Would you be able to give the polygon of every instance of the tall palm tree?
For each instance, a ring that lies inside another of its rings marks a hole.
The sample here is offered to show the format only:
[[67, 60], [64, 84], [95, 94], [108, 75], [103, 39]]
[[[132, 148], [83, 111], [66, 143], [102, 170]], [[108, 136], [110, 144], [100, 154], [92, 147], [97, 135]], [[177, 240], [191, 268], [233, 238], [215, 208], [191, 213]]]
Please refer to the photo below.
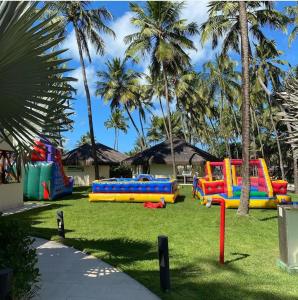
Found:
[[[250, 187], [249, 178], [249, 149], [250, 139], [249, 132], [250, 120], [249, 116], [250, 112], [249, 97], [249, 60], [253, 55], [253, 44], [250, 43], [248, 36], [248, 31], [257, 43], [265, 42], [267, 39], [260, 27], [267, 24], [275, 28], [285, 30], [289, 21], [288, 17], [274, 9], [272, 2], [259, 1], [243, 2], [228, 2], [214, 1], [209, 3], [209, 17], [207, 21], [201, 25], [201, 40], [203, 44], [211, 38], [213, 48], [216, 48], [219, 42], [219, 39], [223, 38], [222, 49], [222, 53], [225, 54], [231, 49], [241, 54], [242, 66], [242, 132], [243, 180], [241, 196], [241, 203], [237, 212], [241, 215], [249, 214], [249, 191]], [[241, 51], [239, 45], [239, 37], [241, 37]], [[246, 58], [246, 52], [248, 52], [248, 56]]]
[[114, 149], [117, 150], [118, 150], [118, 145], [119, 131], [121, 131], [127, 134], [128, 124], [127, 125], [128, 118], [125, 118], [120, 110], [116, 108], [114, 111], [112, 111], [110, 118], [104, 122], [104, 126], [108, 129], [113, 128], [115, 136], [114, 137]]
[[41, 20], [49, 6], [37, 10], [37, 3], [27, 2], [0, 2], [0, 41], [1, 45], [0, 58], [0, 101], [1, 105], [0, 114], [0, 142], [4, 140], [18, 151], [29, 151], [35, 139], [43, 135], [51, 140], [59, 140], [60, 133], [70, 124], [69, 114], [64, 112], [70, 109], [69, 101], [74, 90], [69, 84], [76, 79], [61, 76], [69, 70], [65, 65], [68, 59], [62, 59], [59, 55], [66, 50], [53, 51], [53, 47], [57, 46], [63, 39], [56, 36], [60, 33], [60, 22], [47, 17]]
[[294, 40], [296, 37], [298, 33], [298, 1], [295, 6], [292, 6], [286, 7], [286, 11], [291, 18], [293, 23], [294, 23], [294, 26], [289, 36], [289, 43], [291, 44]]
[[249, 91], [250, 87], [249, 76], [249, 51], [248, 30], [246, 4], [244, 1], [239, 1], [239, 21], [240, 25], [241, 47], [242, 76], [242, 141], [243, 145], [242, 150], [242, 155], [243, 163], [242, 168], [243, 172], [242, 177], [242, 184], [240, 204], [238, 210], [238, 215], [247, 215], [249, 211], [249, 198], [250, 188], [249, 165], [249, 146], [250, 142], [249, 131], [250, 122], [249, 115], [250, 106]]
[[164, 123], [164, 126], [168, 140], [170, 139], [169, 134], [168, 126], [167, 124], [167, 120], [162, 102], [162, 99], [164, 99], [164, 86], [162, 78], [158, 77], [158, 78], [151, 76], [153, 75], [151, 71], [150, 71], [148, 75], [144, 73], [145, 87], [148, 95], [148, 99], [152, 100], [153, 98], [157, 98], [159, 103], [159, 105], [161, 112], [163, 118], [162, 119]]
[[104, 42], [99, 33], [102, 32], [115, 36], [114, 32], [103, 22], [112, 19], [112, 16], [108, 10], [104, 8], [91, 8], [90, 1], [68, 1], [66, 2], [52, 2], [52, 8], [58, 11], [61, 15], [65, 24], [64, 25], [65, 31], [69, 24], [72, 26], [75, 32], [76, 40], [79, 52], [81, 66], [84, 86], [86, 95], [88, 114], [89, 127], [92, 149], [92, 154], [94, 161], [95, 179], [99, 179], [99, 169], [96, 152], [96, 146], [94, 133], [92, 111], [91, 98], [86, 73], [86, 68], [84, 58], [85, 54], [90, 63], [92, 61], [89, 46], [89, 41], [96, 49], [97, 53], [104, 55]]
[[138, 138], [141, 140], [142, 149], [146, 148], [145, 147], [145, 143], [142, 134], [135, 121], [130, 111], [139, 105], [136, 104], [136, 100], [139, 97], [138, 92], [138, 80], [141, 75], [137, 72], [131, 69], [127, 69], [126, 59], [122, 60], [119, 58], [114, 58], [106, 62], [107, 71], [101, 71], [97, 72], [98, 79], [97, 84], [96, 95], [103, 97], [104, 101], [109, 101], [111, 109], [123, 107], [127, 114], [131, 122], [137, 133]]
[[252, 78], [252, 82], [255, 82], [254, 86], [254, 90], [258, 90], [260, 89], [265, 92], [265, 97], [263, 93], [260, 97], [266, 98], [267, 104], [269, 111], [270, 119], [272, 126], [274, 134], [276, 138], [277, 147], [279, 155], [279, 159], [281, 174], [283, 179], [285, 179], [285, 173], [283, 163], [283, 157], [280, 144], [280, 140], [277, 131], [275, 122], [273, 117], [272, 108], [273, 104], [271, 100], [271, 94], [269, 91], [268, 86], [271, 85], [273, 90], [276, 91], [281, 87], [281, 80], [284, 78], [285, 74], [281, 67], [288, 65], [287, 61], [279, 59], [279, 56], [283, 53], [277, 50], [276, 46], [274, 41], [269, 40], [255, 47], [255, 53], [252, 62], [252, 68], [251, 72]]
[[236, 66], [236, 62], [229, 59], [229, 57], [225, 55], [216, 55], [214, 61], [210, 61], [204, 64], [204, 71], [206, 76], [207, 76], [206, 80], [210, 88], [210, 96], [217, 99], [220, 104], [219, 113], [220, 131], [224, 138], [226, 147], [226, 151], [227, 155], [231, 155], [230, 147], [227, 138], [227, 129], [224, 120], [227, 117], [224, 114], [225, 107], [229, 107], [236, 130], [236, 137], [239, 136], [238, 122], [237, 117], [235, 111], [235, 100], [239, 98], [241, 89], [239, 82], [241, 77], [239, 72], [235, 70]]
[[176, 170], [175, 155], [173, 145], [172, 129], [170, 116], [171, 114], [169, 88], [169, 76], [182, 70], [190, 65], [190, 58], [185, 51], [191, 49], [195, 49], [193, 42], [188, 37], [198, 33], [196, 22], [187, 24], [185, 19], [181, 19], [181, 14], [183, 6], [183, 2], [170, 2], [166, 1], [162, 2], [147, 1], [145, 5], [144, 9], [137, 4], [131, 2], [130, 7], [134, 15], [130, 22], [138, 28], [138, 32], [132, 34], [125, 37], [125, 42], [129, 45], [126, 52], [128, 56], [134, 57], [138, 54], [149, 56], [151, 61], [151, 70], [154, 77], [162, 76], [164, 83], [164, 87], [168, 119], [168, 125], [170, 141], [173, 170], [173, 176], [176, 177]]

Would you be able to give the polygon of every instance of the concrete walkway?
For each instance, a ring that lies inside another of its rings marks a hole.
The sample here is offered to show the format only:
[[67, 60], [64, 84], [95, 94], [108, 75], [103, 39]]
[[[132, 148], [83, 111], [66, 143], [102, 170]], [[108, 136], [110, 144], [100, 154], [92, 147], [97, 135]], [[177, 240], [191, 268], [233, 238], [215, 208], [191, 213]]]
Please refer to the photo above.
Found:
[[108, 300], [158, 300], [159, 298], [142, 285], [124, 273], [94, 257], [77, 250], [52, 241], [37, 238], [33, 246], [37, 249], [38, 259], [38, 265], [41, 275], [39, 295], [37, 295], [33, 300], [91, 300], [95, 299]]

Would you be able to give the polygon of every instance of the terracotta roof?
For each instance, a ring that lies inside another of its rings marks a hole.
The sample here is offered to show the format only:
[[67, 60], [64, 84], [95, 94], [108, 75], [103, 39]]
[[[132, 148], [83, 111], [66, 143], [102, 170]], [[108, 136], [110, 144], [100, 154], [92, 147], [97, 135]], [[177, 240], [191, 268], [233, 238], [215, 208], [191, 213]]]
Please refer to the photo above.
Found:
[[[145, 150], [139, 153], [124, 160], [125, 163], [136, 165], [140, 165], [148, 163], [150, 164], [154, 163], [161, 164], [171, 164], [172, 162], [171, 151], [170, 147], [170, 143], [168, 140], [163, 142]], [[219, 159], [212, 155], [188, 143], [182, 139], [174, 138], [173, 140], [175, 155], [176, 164], [195, 164], [202, 163], [206, 161], [218, 161]]]
[[[92, 148], [90, 144], [84, 144], [64, 154], [62, 159], [64, 165], [92, 165], [94, 161], [92, 154]], [[127, 156], [107, 146], [100, 143], [96, 143], [97, 149], [97, 157], [99, 164], [104, 165], [114, 165], [119, 164], [123, 160], [127, 158]]]

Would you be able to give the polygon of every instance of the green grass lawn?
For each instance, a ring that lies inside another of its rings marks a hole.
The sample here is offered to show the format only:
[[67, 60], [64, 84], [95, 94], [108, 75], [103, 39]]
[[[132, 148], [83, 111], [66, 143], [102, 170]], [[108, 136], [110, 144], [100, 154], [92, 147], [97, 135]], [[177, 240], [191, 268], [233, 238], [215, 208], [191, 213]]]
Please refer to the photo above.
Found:
[[[218, 265], [219, 207], [215, 206], [209, 209], [199, 205], [197, 199], [193, 202], [190, 187], [185, 187], [180, 190], [182, 196], [179, 202], [164, 209], [152, 210], [143, 208], [143, 204], [123, 203], [89, 203], [87, 199], [86, 190], [77, 190], [73, 195], [58, 201], [53, 201], [50, 207], [37, 209], [13, 216], [31, 222], [32, 235], [49, 239], [57, 239], [56, 210], [64, 210], [66, 234], [65, 243], [86, 251], [123, 270], [164, 299], [298, 299], [298, 291], [297, 276], [285, 273], [276, 267], [276, 260], [278, 256], [278, 235], [276, 210], [251, 210], [250, 217], [240, 218], [236, 216], [236, 210], [227, 210], [226, 223], [226, 265]], [[171, 277], [172, 291], [166, 294], [160, 292], [157, 253], [157, 238], [159, 234], [167, 235], [169, 239]]]

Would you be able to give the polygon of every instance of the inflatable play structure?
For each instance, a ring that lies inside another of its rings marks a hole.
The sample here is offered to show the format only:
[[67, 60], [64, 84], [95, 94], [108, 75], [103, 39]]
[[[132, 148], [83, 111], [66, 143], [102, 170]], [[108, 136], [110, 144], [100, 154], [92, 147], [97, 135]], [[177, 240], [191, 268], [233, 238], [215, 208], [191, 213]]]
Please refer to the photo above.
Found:
[[[205, 170], [206, 176], [203, 178], [194, 178], [193, 187], [193, 194], [202, 200], [205, 205], [208, 199], [224, 199], [227, 208], [237, 208], [240, 202], [242, 178], [239, 175], [239, 169], [242, 164], [242, 159], [230, 159], [226, 158], [221, 162], [206, 162]], [[250, 208], [276, 208], [277, 204], [290, 202], [291, 198], [287, 194], [287, 181], [281, 180], [271, 180], [265, 160], [260, 158], [258, 159], [250, 160], [250, 169], [254, 174], [250, 178]]]
[[65, 175], [61, 159], [61, 152], [50, 144], [44, 141], [36, 141], [34, 149], [31, 155], [31, 162], [25, 165], [25, 169], [24, 186], [23, 190], [25, 199], [36, 200], [52, 200], [72, 193], [73, 187], [73, 178]]
[[98, 201], [107, 201], [130, 202], [160, 202], [163, 197], [165, 202], [174, 203], [178, 193], [178, 188], [176, 180], [171, 180], [168, 178], [154, 178], [153, 176], [146, 174], [141, 174], [134, 178], [112, 178], [105, 180], [100, 180], [92, 182], [92, 193], [89, 194], [89, 202]]

